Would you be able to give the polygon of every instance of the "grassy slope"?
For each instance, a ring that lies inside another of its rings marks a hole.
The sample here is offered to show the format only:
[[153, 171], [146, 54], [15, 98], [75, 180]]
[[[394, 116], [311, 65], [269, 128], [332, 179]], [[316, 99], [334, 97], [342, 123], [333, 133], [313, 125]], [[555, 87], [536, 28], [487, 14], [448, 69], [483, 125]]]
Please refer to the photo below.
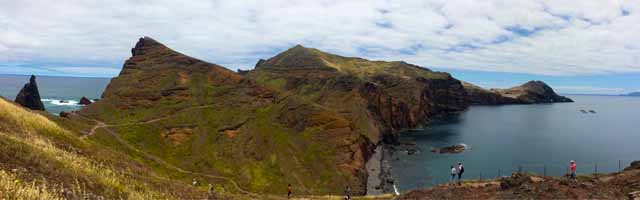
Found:
[[[277, 101], [272, 98], [270, 92], [219, 66], [197, 60], [173, 51], [163, 46], [146, 47], [145, 56], [134, 56], [128, 60], [122, 73], [110, 83], [101, 101], [88, 107], [82, 113], [105, 122], [122, 138], [137, 148], [161, 159], [169, 164], [185, 170], [230, 178], [239, 184], [243, 189], [259, 193], [283, 194], [287, 184], [292, 183], [298, 192], [315, 194], [340, 193], [345, 186], [357, 184], [362, 177], [353, 176], [349, 164], [352, 155], [335, 156], [363, 140], [353, 131], [338, 132], [344, 128], [349, 129], [349, 123], [335, 124], [345, 120], [338, 114], [307, 103], [296, 97], [275, 97]], [[187, 88], [174, 94], [163, 96], [158, 95], [173, 88]], [[105, 144], [114, 143], [99, 135], [92, 139]], [[221, 180], [211, 180], [227, 187], [231, 183]], [[173, 129], [180, 141], [168, 136]], [[335, 133], [345, 133], [339, 137], [325, 138]]]
[[60, 125], [46, 117], [57, 118], [44, 113], [37, 113], [28, 111], [5, 100], [0, 98], [0, 179], [4, 184], [0, 184], [0, 197], [11, 199], [54, 199], [67, 197], [90, 198], [100, 196], [109, 198], [151, 199], [204, 197], [205, 193], [193, 189], [182, 183], [171, 181], [150, 171], [147, 167], [138, 162], [132, 161], [134, 156], [120, 153], [86, 138], [78, 137], [77, 133], [68, 129], [79, 128], [78, 124], [68, 124], [68, 128]]

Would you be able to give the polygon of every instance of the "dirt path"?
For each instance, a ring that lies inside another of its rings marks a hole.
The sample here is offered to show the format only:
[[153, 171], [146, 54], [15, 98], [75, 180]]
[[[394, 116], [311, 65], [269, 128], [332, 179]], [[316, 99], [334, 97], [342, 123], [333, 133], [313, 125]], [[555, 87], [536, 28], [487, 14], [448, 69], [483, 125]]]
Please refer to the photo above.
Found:
[[[185, 174], [193, 175], [210, 178], [223, 180], [233, 184], [235, 189], [246, 195], [257, 197], [262, 197], [266, 196], [250, 192], [241, 188], [239, 184], [233, 180], [229, 178], [222, 176], [218, 176], [196, 172], [191, 171], [183, 169], [169, 163], [158, 157], [139, 149], [123, 139], [119, 136], [120, 135], [108, 127], [120, 126], [124, 125], [109, 125], [101, 121], [78, 114], [76, 115], [89, 120], [93, 121], [96, 123], [91, 129], [89, 133], [84, 136], [89, 136], [94, 134], [99, 129], [103, 129], [110, 135], [115, 138], [117, 142], [123, 145], [127, 148], [136, 152], [151, 160], [168, 168], [179, 172]], [[171, 115], [147, 121], [134, 123], [130, 123], [131, 125], [153, 123], [165, 119], [167, 119], [174, 116], [175, 115]], [[207, 106], [201, 106], [199, 107], [193, 107], [192, 109], [209, 107]], [[186, 109], [182, 111], [186, 111]], [[269, 197], [273, 198], [272, 196]]]

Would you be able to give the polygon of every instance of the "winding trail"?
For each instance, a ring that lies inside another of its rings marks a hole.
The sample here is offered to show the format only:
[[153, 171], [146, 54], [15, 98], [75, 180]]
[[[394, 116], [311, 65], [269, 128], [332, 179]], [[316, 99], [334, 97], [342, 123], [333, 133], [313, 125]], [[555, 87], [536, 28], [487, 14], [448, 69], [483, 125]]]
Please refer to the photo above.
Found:
[[[89, 136], [94, 134], [99, 129], [103, 129], [110, 135], [115, 138], [117, 142], [123, 145], [127, 148], [136, 152], [151, 160], [168, 168], [184, 174], [186, 174], [210, 178], [214, 179], [218, 179], [226, 181], [232, 184], [235, 189], [246, 195], [254, 197], [265, 197], [265, 194], [258, 194], [242, 189], [238, 183], [232, 179], [223, 176], [219, 176], [207, 174], [186, 170], [169, 163], [158, 157], [148, 153], [134, 146], [120, 137], [118, 133], [115, 132], [108, 127], [121, 126], [125, 125], [109, 125], [101, 121], [78, 114], [76, 115], [80, 117], [89, 120], [94, 121], [96, 124], [92, 127], [90, 132], [84, 136]], [[129, 123], [133, 125], [138, 124], [144, 124], [156, 122], [165, 119], [172, 117], [174, 115], [169, 115], [171, 116], [167, 116], [147, 121], [135, 123]], [[271, 198], [277, 197], [269, 195], [270, 199]], [[202, 106], [197, 108], [203, 108]], [[278, 199], [283, 199], [281, 198], [275, 198]]]

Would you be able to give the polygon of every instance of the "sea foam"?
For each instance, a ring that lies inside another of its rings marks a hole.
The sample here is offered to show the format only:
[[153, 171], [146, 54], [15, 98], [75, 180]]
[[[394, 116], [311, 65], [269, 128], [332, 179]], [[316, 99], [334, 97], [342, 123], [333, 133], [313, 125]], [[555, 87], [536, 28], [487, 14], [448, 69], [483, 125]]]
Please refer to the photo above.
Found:
[[47, 102], [54, 105], [61, 106], [83, 106], [79, 104], [78, 103], [80, 102], [73, 100], [62, 100], [65, 102], [61, 102], [61, 100], [55, 99], [43, 99], [40, 101], [45, 102]]

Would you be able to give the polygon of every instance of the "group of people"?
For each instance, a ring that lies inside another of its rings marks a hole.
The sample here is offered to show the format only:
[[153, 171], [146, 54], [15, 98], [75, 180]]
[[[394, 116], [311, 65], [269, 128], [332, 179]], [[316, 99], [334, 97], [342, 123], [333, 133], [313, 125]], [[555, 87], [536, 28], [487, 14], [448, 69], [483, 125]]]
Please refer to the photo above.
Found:
[[[456, 181], [456, 177], [457, 175], [457, 180], [459, 183], [461, 179], [464, 172], [464, 167], [461, 162], [458, 162], [457, 168], [452, 165], [450, 167], [450, 174], [451, 178], [450, 181], [452, 182]], [[576, 172], [577, 166], [574, 160], [571, 160], [570, 163], [569, 167], [570, 169], [570, 174], [568, 174], [569, 178], [573, 180], [577, 179], [576, 178]]]
[[[456, 175], [457, 177], [458, 184], [462, 178], [462, 176], [464, 173], [465, 169], [461, 162], [458, 162], [457, 168], [452, 165], [450, 167], [451, 182], [452, 182], [456, 181]], [[570, 175], [569, 175], [571, 179], [575, 180], [576, 176], [576, 172], [577, 166], [574, 160], [570, 160], [570, 171], [571, 171]], [[346, 200], [350, 200], [351, 194], [351, 189], [348, 185], [345, 190], [345, 198]], [[293, 192], [292, 184], [288, 184], [287, 189], [287, 198], [290, 198]], [[199, 183], [195, 178], [193, 181], [193, 185], [197, 187]], [[209, 184], [209, 188], [210, 192], [213, 192], [213, 188], [212, 184]]]
[[458, 162], [458, 166], [456, 167], [455, 168], [452, 164], [450, 168], [451, 182], [454, 182], [456, 179], [456, 175], [457, 177], [457, 179], [459, 183], [461, 179], [464, 172], [464, 167], [461, 162]]

